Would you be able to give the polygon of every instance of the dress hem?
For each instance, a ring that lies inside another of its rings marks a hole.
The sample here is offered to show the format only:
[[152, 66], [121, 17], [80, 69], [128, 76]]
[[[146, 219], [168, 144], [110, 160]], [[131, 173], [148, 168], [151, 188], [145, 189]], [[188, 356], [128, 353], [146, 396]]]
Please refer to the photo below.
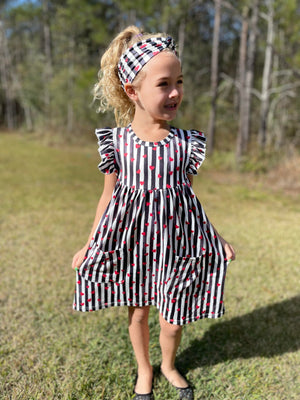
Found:
[[184, 319], [182, 320], [173, 320], [172, 318], [168, 318], [166, 319], [160, 311], [159, 306], [152, 302], [148, 302], [147, 300], [147, 304], [144, 303], [132, 305], [133, 304], [128, 304], [125, 302], [121, 302], [117, 304], [114, 303], [110, 304], [106, 304], [102, 306], [96, 307], [92, 307], [91, 309], [83, 308], [85, 309], [80, 308], [76, 308], [76, 305], [73, 306], [73, 310], [80, 312], [92, 312], [110, 308], [113, 307], [121, 307], [123, 306], [134, 307], [155, 306], [161, 314], [166, 321], [172, 324], [177, 325], [185, 325], [203, 319], [207, 318], [210, 319], [217, 319], [222, 317], [225, 313], [225, 309], [222, 311], [218, 313], [204, 313], [200, 315], [196, 315], [195, 317], [189, 318], [184, 317]]

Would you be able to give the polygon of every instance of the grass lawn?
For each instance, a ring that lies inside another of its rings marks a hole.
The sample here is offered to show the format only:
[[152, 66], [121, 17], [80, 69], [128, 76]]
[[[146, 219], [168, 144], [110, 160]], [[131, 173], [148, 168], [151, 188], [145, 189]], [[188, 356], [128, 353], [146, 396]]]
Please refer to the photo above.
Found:
[[[0, 251], [1, 261], [0, 292], [0, 399], [126, 400], [131, 399], [136, 367], [127, 332], [127, 313], [125, 308], [115, 308], [93, 313], [80, 313], [72, 311], [74, 284], [74, 274], [70, 266], [73, 253], [83, 245], [89, 232], [104, 178], [97, 170], [98, 156], [96, 143], [82, 147], [49, 147], [28, 136], [0, 134], [0, 222], [1, 232]], [[210, 219], [227, 240], [231, 241], [237, 251], [237, 261], [230, 265], [226, 289], [226, 314], [222, 319], [200, 321], [185, 327], [182, 341], [178, 354], [178, 366], [195, 385], [195, 399], [232, 400], [295, 400], [300, 398], [299, 367], [300, 363], [299, 274], [300, 203], [298, 198], [272, 192], [253, 183], [247, 175], [240, 177], [232, 173], [222, 173], [213, 171], [208, 160], [194, 184], [195, 190]], [[177, 394], [159, 374], [160, 352], [158, 341], [159, 330], [157, 309], [152, 308], [150, 313], [151, 347], [152, 362], [155, 368], [155, 399], [177, 399]]]

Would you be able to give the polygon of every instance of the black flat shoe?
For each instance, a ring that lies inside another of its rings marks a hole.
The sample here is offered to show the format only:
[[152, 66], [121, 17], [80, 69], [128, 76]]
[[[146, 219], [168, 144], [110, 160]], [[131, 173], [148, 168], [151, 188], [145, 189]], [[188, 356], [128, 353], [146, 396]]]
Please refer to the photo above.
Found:
[[179, 388], [173, 385], [171, 386], [174, 386], [179, 393], [179, 399], [182, 400], [194, 400], [194, 395], [192, 387], [190, 385], [184, 388]]
[[152, 390], [150, 393], [146, 394], [139, 394], [134, 391], [135, 396], [134, 396], [133, 400], [154, 400], [154, 396]]
[[[167, 381], [178, 391], [179, 395], [179, 400], [194, 400], [194, 392], [192, 387], [188, 383], [188, 386], [186, 387], [180, 388], [182, 387], [178, 387], [172, 384], [164, 374], [161, 370], [161, 372], [162, 374]], [[181, 375], [183, 376], [182, 373]]]

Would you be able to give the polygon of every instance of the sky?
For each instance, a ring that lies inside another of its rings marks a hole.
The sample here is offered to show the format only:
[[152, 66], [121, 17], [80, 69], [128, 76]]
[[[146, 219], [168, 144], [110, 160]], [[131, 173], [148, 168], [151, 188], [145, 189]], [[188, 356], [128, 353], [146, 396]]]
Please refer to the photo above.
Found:
[[[37, 2], [37, 0], [9, 0], [8, 2], [4, 3], [5, 5], [4, 7], [7, 9], [16, 7], [23, 4], [28, 4], [32, 3], [32, 4]], [[0, 1], [0, 8], [3, 5], [1, 0]]]
[[33, 3], [37, 1], [35, 0], [11, 0], [10, 2], [10, 6], [13, 7], [20, 5], [24, 3]]

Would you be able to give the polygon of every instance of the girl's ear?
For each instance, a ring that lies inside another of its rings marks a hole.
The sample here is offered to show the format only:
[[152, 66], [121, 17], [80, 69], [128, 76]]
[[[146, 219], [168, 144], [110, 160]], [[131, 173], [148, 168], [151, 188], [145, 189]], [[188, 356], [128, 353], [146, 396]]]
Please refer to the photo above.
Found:
[[132, 84], [126, 83], [128, 84], [125, 84], [124, 88], [127, 95], [132, 101], [137, 101], [138, 99], [137, 91], [136, 90]]

